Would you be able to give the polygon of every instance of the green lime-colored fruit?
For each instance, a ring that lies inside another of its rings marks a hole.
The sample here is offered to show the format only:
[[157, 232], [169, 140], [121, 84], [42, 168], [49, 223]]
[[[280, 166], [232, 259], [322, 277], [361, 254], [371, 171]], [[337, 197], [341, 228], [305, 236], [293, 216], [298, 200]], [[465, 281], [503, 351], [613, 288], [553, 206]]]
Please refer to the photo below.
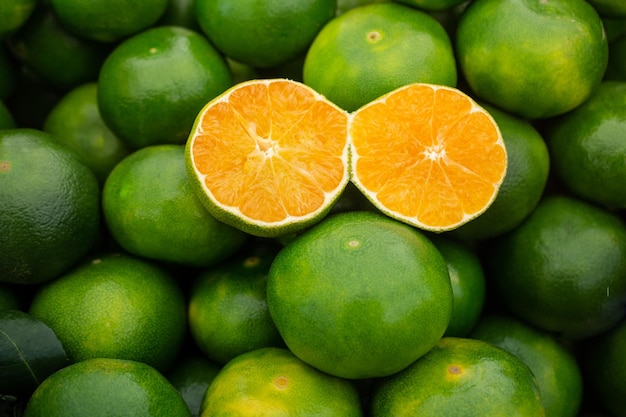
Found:
[[196, 9], [197, 19], [202, 30], [216, 47], [226, 55], [238, 61], [253, 67], [266, 68], [283, 64], [305, 53], [307, 49], [323, 25], [335, 15], [337, 0], [239, 0], [235, 2], [228, 0], [196, 0]]
[[401, 3], [420, 9], [430, 11], [435, 11], [448, 10], [466, 1], [467, 0], [394, 0]]
[[560, 334], [567, 338], [584, 338], [606, 331], [622, 319], [626, 313], [624, 306], [626, 302], [626, 228], [623, 222], [617, 215], [602, 208], [572, 197], [560, 195], [550, 195], [543, 198], [527, 219], [513, 231], [493, 240], [484, 248], [483, 257], [488, 282], [506, 307], [517, 316], [541, 329]]
[[486, 280], [479, 256], [471, 247], [451, 237], [439, 234], [431, 236], [431, 239], [446, 261], [453, 293], [453, 302], [452, 315], [444, 336], [466, 337], [482, 313], [486, 298]]
[[605, 81], [587, 101], [577, 108], [559, 118], [552, 120], [545, 136], [552, 162], [551, 169], [573, 194], [584, 199], [612, 208], [626, 209], [626, 135], [626, 82]]
[[83, 38], [103, 42], [116, 42], [147, 29], [154, 25], [163, 14], [168, 4], [168, 0], [144, 0], [140, 1], [126, 0], [91, 0], [87, 2], [80, 0], [49, 0], [50, 5], [64, 26], [70, 31]]
[[47, 133], [32, 129], [0, 129], [0, 249], [0, 278], [3, 282], [26, 284], [40, 283], [52, 279], [65, 272], [82, 258], [96, 242], [100, 220], [100, 193], [97, 181], [92, 171], [77, 158], [71, 151], [59, 144]]
[[84, 83], [97, 80], [99, 70], [110, 50], [108, 46], [79, 37], [68, 31], [60, 23], [57, 17], [49, 7], [43, 6], [38, 8], [20, 30], [7, 39], [7, 43], [16, 60], [25, 66], [45, 83], [58, 90], [65, 91]]
[[112, 170], [104, 186], [102, 194], [102, 204], [105, 221], [111, 234], [119, 245], [130, 253], [155, 260], [197, 267], [206, 267], [216, 264], [235, 253], [247, 241], [248, 235], [215, 219], [209, 214], [195, 194], [186, 171], [183, 145], [153, 145], [136, 151], [125, 158]]
[[486, 342], [473, 339], [445, 337], [435, 347], [405, 370], [377, 381], [372, 394], [371, 417], [413, 416], [428, 417], [444, 416], [467, 417], [501, 416], [514, 417], [546, 417], [541, 401], [540, 393], [533, 373], [523, 361], [513, 354]]
[[195, 280], [190, 291], [188, 313], [188, 317], [191, 333], [200, 350], [209, 358], [217, 363], [224, 363], [245, 352], [264, 347], [283, 347], [284, 343], [270, 316], [266, 301], [267, 274], [277, 251], [276, 247], [264, 245], [243, 250], [233, 258], [201, 273]]
[[131, 146], [136, 148], [163, 143], [185, 143], [197, 114], [207, 102], [230, 87], [232, 81], [228, 65], [207, 39], [198, 33], [182, 27], [162, 26], [144, 31], [122, 42], [109, 55], [102, 66], [98, 82], [98, 100], [102, 117], [115, 134]]
[[590, 390], [594, 393], [595, 397], [602, 408], [609, 412], [610, 416], [625, 417], [626, 413], [623, 406], [626, 393], [626, 358], [624, 354], [626, 350], [626, 321], [623, 321], [606, 332], [590, 340], [582, 352], [582, 359], [584, 374], [584, 380]]
[[443, 335], [449, 323], [452, 309], [452, 291], [446, 263], [442, 255], [428, 238], [416, 229], [377, 213], [364, 211], [341, 213], [329, 217], [291, 241], [277, 254], [270, 269], [267, 287], [267, 301], [272, 318], [289, 349], [302, 360], [323, 371], [340, 377], [358, 379], [389, 375], [404, 369], [434, 346]]
[[509, 315], [483, 315], [476, 324], [469, 337], [485, 341], [504, 349], [514, 354], [527, 364], [535, 376], [547, 417], [576, 417], [581, 406], [583, 391], [583, 382], [581, 370], [574, 354], [547, 332], [540, 330], [521, 321]]
[[195, 354], [190, 356], [185, 356], [173, 364], [169, 372], [165, 375], [170, 382], [178, 391], [182, 396], [194, 417], [199, 416], [202, 401], [208, 387], [220, 370], [220, 366], [212, 362], [202, 355]]
[[601, 81], [607, 65], [608, 55], [608, 44], [601, 20], [595, 9], [585, 0], [473, 0], [460, 17], [456, 34], [455, 49], [462, 74], [477, 97], [514, 114], [531, 119], [545, 118], [564, 113], [578, 106], [589, 97]]
[[70, 359], [76, 362], [92, 358], [111, 358], [135, 360], [146, 363], [160, 370], [165, 370], [173, 361], [181, 347], [186, 333], [186, 307], [183, 293], [170, 274], [163, 269], [146, 261], [123, 254], [105, 254], [93, 258], [39, 289], [35, 294], [30, 306], [29, 313], [49, 326], [55, 333], [63, 345]]
[[40, 0], [3, 0], [0, 6], [0, 39], [6, 38], [20, 28], [28, 20], [39, 1]]
[[67, 93], [52, 109], [45, 120], [43, 129], [54, 136], [61, 143], [76, 152], [84, 163], [91, 168], [96, 175], [101, 185], [103, 185], [110, 171], [125, 157], [130, 153], [129, 147], [113, 133], [101, 118], [97, 100], [97, 85], [94, 81], [76, 87]]
[[245, 353], [236, 357], [224, 366], [208, 388], [201, 408], [201, 417], [226, 416], [252, 417], [259, 416], [276, 416], [359, 417], [363, 416], [359, 395], [354, 385], [349, 381], [323, 373], [303, 362], [286, 349], [268, 347]]
[[187, 417], [191, 415], [181, 396], [162, 374], [149, 365], [134, 361], [106, 358], [95, 358], [65, 367], [45, 379], [27, 402], [23, 417], [63, 417], [87, 415], [94, 417], [135, 417], [139, 416], [152, 417]]
[[484, 105], [485, 109], [493, 116], [501, 132], [507, 152], [507, 170], [504, 180], [492, 205], [481, 215], [452, 232], [456, 236], [465, 240], [476, 241], [481, 241], [501, 235], [514, 229], [534, 210], [545, 190], [550, 170], [550, 156], [544, 139], [539, 132], [530, 122], [488, 105]]
[[355, 8], [334, 18], [323, 27], [313, 42], [306, 55], [303, 71], [304, 82], [347, 111], [353, 111], [388, 92], [409, 83], [420, 82], [455, 86], [457, 81], [456, 64], [451, 42], [444, 28], [431, 16], [419, 10], [391, 2], [385, 2]]

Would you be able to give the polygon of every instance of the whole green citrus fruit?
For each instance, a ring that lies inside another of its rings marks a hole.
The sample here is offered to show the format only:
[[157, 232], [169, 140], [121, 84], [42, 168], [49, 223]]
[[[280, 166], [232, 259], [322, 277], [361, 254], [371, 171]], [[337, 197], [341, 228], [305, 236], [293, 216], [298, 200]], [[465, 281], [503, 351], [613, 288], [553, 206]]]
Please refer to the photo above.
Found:
[[87, 359], [101, 357], [135, 360], [146, 363], [160, 370], [165, 370], [172, 363], [183, 343], [186, 330], [186, 307], [183, 293], [171, 275], [163, 269], [147, 261], [124, 254], [111, 254], [107, 253], [89, 260], [37, 290], [30, 305], [29, 313], [49, 326], [55, 333], [64, 347], [70, 360], [77, 362]]
[[560, 334], [567, 338], [584, 338], [606, 331], [622, 319], [626, 313], [624, 306], [626, 302], [626, 228], [619, 216], [600, 207], [569, 196], [559, 195], [546, 195], [525, 221], [513, 231], [491, 241], [484, 248], [483, 257], [488, 281], [508, 309], [516, 315], [541, 329]]
[[299, 359], [288, 350], [282, 348], [268, 347], [255, 350], [239, 355], [227, 363], [215, 377], [206, 392], [201, 408], [201, 417], [226, 416], [274, 416], [362, 417], [359, 395], [354, 385], [349, 381], [326, 374], [308, 365]]
[[304, 82], [347, 111], [353, 111], [388, 92], [409, 83], [420, 82], [455, 86], [457, 81], [456, 64], [451, 42], [445, 30], [439, 22], [424, 12], [391, 1], [354, 8], [329, 21], [318, 34], [307, 52], [303, 69]]
[[45, 83], [58, 90], [65, 91], [84, 83], [97, 80], [100, 68], [110, 51], [110, 47], [75, 35], [62, 26], [54, 12], [45, 5], [37, 8], [29, 19], [17, 32], [7, 39], [7, 45], [18, 62], [27, 68]]
[[577, 357], [551, 334], [528, 324], [508, 314], [490, 314], [481, 316], [468, 337], [485, 341], [513, 353], [529, 366], [536, 378], [541, 396], [542, 403], [546, 411], [546, 416], [557, 417], [576, 417], [581, 407], [583, 395], [583, 380]]
[[314, 38], [325, 23], [334, 16], [338, 0], [239, 0], [235, 2], [228, 0], [196, 0], [196, 16], [202, 30], [216, 47], [226, 55], [242, 63], [261, 68], [274, 67], [287, 62], [305, 53]]
[[93, 81], [76, 87], [66, 93], [48, 114], [44, 123], [43, 130], [51, 134], [61, 143], [76, 152], [84, 163], [92, 169], [102, 186], [110, 172], [124, 157], [130, 153], [129, 147], [113, 133], [102, 119], [97, 102], [97, 84]]
[[452, 291], [446, 263], [442, 255], [428, 238], [416, 229], [375, 212], [347, 212], [333, 215], [289, 242], [276, 256], [270, 268], [267, 287], [267, 301], [270, 313], [287, 346], [302, 360], [323, 371], [340, 377], [358, 379], [390, 375], [406, 367], [433, 347], [445, 332], [451, 316], [452, 306]]
[[561, 117], [551, 121], [545, 135], [552, 163], [551, 168], [556, 175], [572, 193], [584, 199], [612, 208], [626, 209], [626, 135], [626, 81], [604, 81], [589, 99], [577, 108]]
[[149, 365], [135, 361], [105, 358], [95, 358], [65, 367], [45, 379], [27, 402], [23, 417], [62, 417], [86, 415], [97, 417], [113, 416], [124, 417], [187, 417], [191, 415], [181, 396], [162, 374]]
[[119, 162], [108, 176], [102, 192], [102, 206], [105, 221], [111, 234], [119, 245], [130, 253], [155, 260], [197, 267], [206, 267], [216, 264], [236, 252], [247, 241], [248, 235], [215, 219], [204, 207], [194, 192], [185, 167], [184, 145], [150, 145], [134, 152]]
[[126, 0], [91, 0], [87, 2], [80, 0], [50, 0], [49, 3], [65, 28], [83, 38], [103, 42], [116, 42], [149, 28], [155, 24], [164, 12], [169, 0], [144, 0], [140, 1]]
[[469, 86], [477, 97], [514, 114], [527, 118], [545, 118], [564, 113], [576, 107], [588, 98], [601, 81], [607, 65], [608, 55], [608, 44], [601, 20], [595, 9], [585, 0], [473, 0], [465, 10], [459, 20], [456, 35], [455, 48], [460, 69]]
[[199, 274], [193, 282], [189, 293], [188, 318], [191, 333], [200, 350], [209, 358], [217, 363], [224, 363], [245, 352], [268, 346], [283, 347], [282, 339], [271, 318], [266, 301], [266, 293], [267, 275], [277, 249], [272, 245], [268, 246], [264, 244], [246, 248], [230, 259]]
[[428, 417], [444, 416], [467, 417], [502, 416], [513, 417], [542, 417], [546, 415], [542, 405], [539, 389], [532, 371], [523, 361], [513, 354], [491, 344], [480, 340], [464, 338], [444, 337], [428, 353], [400, 372], [385, 378], [375, 381], [371, 403], [371, 417], [413, 416]]
[[231, 75], [224, 59], [206, 39], [198, 33], [182, 27], [162, 26], [144, 31], [118, 44], [102, 65], [98, 81], [98, 101], [102, 118], [116, 135], [134, 148], [165, 143], [183, 143], [189, 134], [197, 113], [211, 99], [231, 86]]
[[40, 283], [54, 278], [65, 272], [82, 258], [94, 244], [98, 235], [100, 220], [100, 192], [95, 175], [74, 153], [58, 143], [47, 133], [32, 129], [21, 128], [0, 130], [0, 248], [0, 277], [4, 282], [25, 284]]

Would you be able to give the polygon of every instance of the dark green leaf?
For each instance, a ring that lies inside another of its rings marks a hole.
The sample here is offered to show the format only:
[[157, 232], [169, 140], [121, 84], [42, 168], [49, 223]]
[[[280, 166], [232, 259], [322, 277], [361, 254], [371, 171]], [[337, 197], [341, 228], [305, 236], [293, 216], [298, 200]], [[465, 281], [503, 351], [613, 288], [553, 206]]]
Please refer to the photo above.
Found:
[[0, 394], [19, 396], [29, 395], [44, 379], [55, 371], [67, 365], [67, 359], [64, 349], [55, 334], [48, 326], [24, 312], [17, 310], [0, 311]]

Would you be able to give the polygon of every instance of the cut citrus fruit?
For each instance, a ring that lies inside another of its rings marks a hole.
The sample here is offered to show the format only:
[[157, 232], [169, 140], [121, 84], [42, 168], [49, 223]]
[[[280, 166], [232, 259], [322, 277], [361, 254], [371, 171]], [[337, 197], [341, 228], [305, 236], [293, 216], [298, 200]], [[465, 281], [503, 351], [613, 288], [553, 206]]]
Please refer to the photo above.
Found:
[[306, 85], [287, 79], [247, 80], [231, 88], [205, 105], [198, 115], [187, 143], [186, 158], [188, 170], [201, 199], [211, 214], [218, 219], [253, 235], [264, 237], [272, 237], [299, 231], [323, 218], [348, 183], [348, 114]]
[[352, 114], [350, 129], [352, 181], [377, 208], [389, 216], [419, 228], [439, 232], [454, 229], [476, 217], [486, 210], [494, 200], [506, 173], [507, 161], [506, 149], [498, 126], [489, 113], [463, 92], [455, 88], [431, 84], [413, 83], [399, 88], [362, 107]]

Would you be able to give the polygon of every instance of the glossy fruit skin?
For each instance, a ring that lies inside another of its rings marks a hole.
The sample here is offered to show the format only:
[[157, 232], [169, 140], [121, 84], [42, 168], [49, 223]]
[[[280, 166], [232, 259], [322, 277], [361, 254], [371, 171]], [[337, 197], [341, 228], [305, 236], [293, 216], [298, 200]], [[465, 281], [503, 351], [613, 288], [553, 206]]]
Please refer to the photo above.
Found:
[[352, 9], [328, 22], [318, 34], [307, 52], [303, 69], [303, 81], [347, 111], [352, 112], [373, 100], [401, 86], [415, 82], [420, 82], [455, 86], [457, 81], [456, 63], [450, 39], [444, 29], [435, 19], [424, 12], [403, 5], [390, 2], [382, 2]]
[[164, 376], [152, 367], [140, 362], [106, 358], [94, 358], [70, 365], [58, 371], [43, 381], [28, 402], [24, 411], [24, 417], [62, 417], [88, 415], [96, 417], [114, 416], [187, 417], [192, 415], [180, 395]]
[[202, 417], [252, 416], [269, 415], [286, 415], [296, 417], [318, 416], [323, 417], [341, 416], [346, 417], [362, 417], [360, 400], [355, 386], [349, 381], [323, 373], [303, 362], [286, 349], [270, 347], [250, 351], [238, 356], [226, 364], [216, 376], [205, 394], [200, 413]]
[[552, 168], [556, 175], [572, 193], [581, 198], [610, 208], [621, 209], [626, 208], [626, 144], [623, 134], [626, 129], [626, 81], [604, 81], [587, 101], [577, 108], [562, 117], [552, 120], [546, 132], [546, 141], [551, 154]]
[[147, 29], [154, 25], [164, 12], [168, 4], [168, 0], [144, 0], [140, 2], [129, 0], [91, 0], [87, 2], [80, 0], [50, 0], [50, 5], [64, 26], [79, 37], [105, 43], [111, 43], [120, 41], [134, 34]]
[[31, 15], [39, 0], [5, 0], [0, 5], [0, 39], [6, 38], [20, 28], [28, 19]]
[[162, 268], [142, 259], [125, 254], [106, 253], [101, 256], [93, 257], [69, 272], [39, 289], [34, 296], [29, 308], [29, 313], [49, 326], [55, 333], [63, 345], [70, 361], [77, 362], [93, 358], [113, 358], [141, 361], [162, 371], [171, 364], [182, 346], [186, 330], [186, 314], [184, 294], [171, 275]]
[[302, 360], [323, 371], [343, 378], [358, 379], [388, 375], [403, 369], [434, 346], [444, 333], [450, 319], [452, 304], [452, 291], [445, 260], [429, 239], [412, 227], [372, 212], [348, 212], [334, 215], [292, 240], [276, 256], [270, 269], [267, 288], [267, 301], [271, 316], [288, 348]]
[[548, 417], [577, 417], [582, 402], [583, 388], [582, 373], [575, 354], [550, 334], [509, 315], [505, 314], [486, 314], [481, 317], [469, 335], [472, 338], [482, 340], [504, 349], [514, 354], [527, 364], [535, 376], [541, 395], [541, 399]]
[[610, 330], [589, 341], [583, 348], [582, 358], [585, 380], [589, 388], [598, 399], [599, 404], [613, 416], [618, 417], [626, 417], [626, 411], [623, 406], [623, 401], [626, 394], [626, 359], [624, 353], [626, 349], [626, 321], [623, 321]]
[[59, 21], [57, 17], [49, 7], [43, 6], [37, 8], [29, 19], [17, 32], [7, 39], [7, 44], [16, 60], [30, 70], [46, 84], [59, 91], [64, 92], [84, 83], [97, 80], [100, 68], [110, 51], [110, 47], [90, 40], [79, 37], [68, 31]]
[[494, 201], [490, 207], [481, 215], [451, 232], [455, 236], [468, 241], [479, 242], [499, 236], [514, 229], [533, 211], [545, 191], [550, 171], [550, 156], [544, 139], [540, 133], [530, 122], [490, 105], [482, 103], [480, 104], [491, 114], [497, 123], [502, 135], [507, 152], [507, 172]]
[[97, 102], [97, 84], [93, 81], [76, 87], [68, 92], [49, 112], [44, 122], [43, 130], [51, 134], [61, 143], [76, 152], [84, 163], [91, 168], [102, 187], [110, 171], [125, 157], [130, 153], [130, 148], [111, 131], [101, 118]]
[[486, 280], [478, 253], [471, 246], [446, 235], [434, 235], [430, 238], [446, 261], [448, 268], [453, 294], [453, 302], [452, 315], [444, 336], [451, 337], [466, 337], [481, 315], [486, 299]]
[[102, 192], [102, 206], [105, 221], [112, 236], [129, 253], [149, 259], [196, 267], [208, 267], [216, 264], [236, 252], [248, 240], [248, 235], [217, 220], [208, 213], [195, 195], [186, 172], [183, 145], [166, 145], [147, 146], [132, 153], [117, 164], [108, 177]]
[[0, 280], [7, 283], [26, 284], [40, 283], [52, 279], [65, 272], [81, 259], [93, 246], [98, 236], [100, 220], [100, 193], [95, 175], [72, 152], [55, 142], [49, 134], [33, 129], [20, 128], [0, 130], [0, 248]]
[[284, 343], [270, 316], [266, 301], [267, 274], [277, 249], [271, 247], [263, 248], [259, 246], [240, 251], [237, 255], [218, 265], [203, 271], [195, 278], [189, 294], [188, 311], [188, 320], [191, 334], [200, 350], [210, 359], [216, 363], [223, 364], [245, 352], [265, 347], [284, 347]]
[[624, 317], [625, 312], [623, 307], [626, 302], [626, 229], [622, 220], [614, 214], [602, 208], [572, 197], [563, 195], [548, 195], [542, 199], [530, 216], [512, 232], [494, 240], [485, 248], [484, 257], [487, 278], [507, 308], [517, 316], [538, 327], [570, 339], [582, 339], [598, 334], [612, 327]]
[[467, 7], [460, 18], [456, 34], [455, 48], [459, 65], [468, 85], [478, 98], [519, 116], [531, 119], [547, 118], [570, 111], [588, 98], [601, 81], [608, 62], [608, 45], [601, 19], [591, 5], [582, 0], [552, 0], [548, 2], [540, 0], [475, 0]]
[[545, 416], [545, 412], [541, 404], [540, 393], [531, 370], [521, 360], [511, 353], [480, 340], [464, 338], [445, 337], [425, 355], [403, 371], [377, 381], [372, 396], [371, 417], [412, 416], [428, 417], [443, 416], [472, 417], [492, 416], [541, 417]]
[[98, 81], [98, 101], [102, 118], [116, 135], [132, 147], [137, 148], [158, 144], [181, 144], [185, 142], [198, 112], [206, 103], [229, 87], [232, 81], [229, 69], [223, 58], [203, 35], [182, 27], [162, 26], [146, 30], [118, 44], [102, 65]]
[[239, 0], [235, 3], [229, 0], [196, 0], [197, 19], [202, 30], [216, 47], [230, 58], [256, 68], [272, 68], [283, 64], [304, 54], [318, 32], [334, 15], [337, 4], [336, 0], [300, 0], [296, 2], [289, 0]]

